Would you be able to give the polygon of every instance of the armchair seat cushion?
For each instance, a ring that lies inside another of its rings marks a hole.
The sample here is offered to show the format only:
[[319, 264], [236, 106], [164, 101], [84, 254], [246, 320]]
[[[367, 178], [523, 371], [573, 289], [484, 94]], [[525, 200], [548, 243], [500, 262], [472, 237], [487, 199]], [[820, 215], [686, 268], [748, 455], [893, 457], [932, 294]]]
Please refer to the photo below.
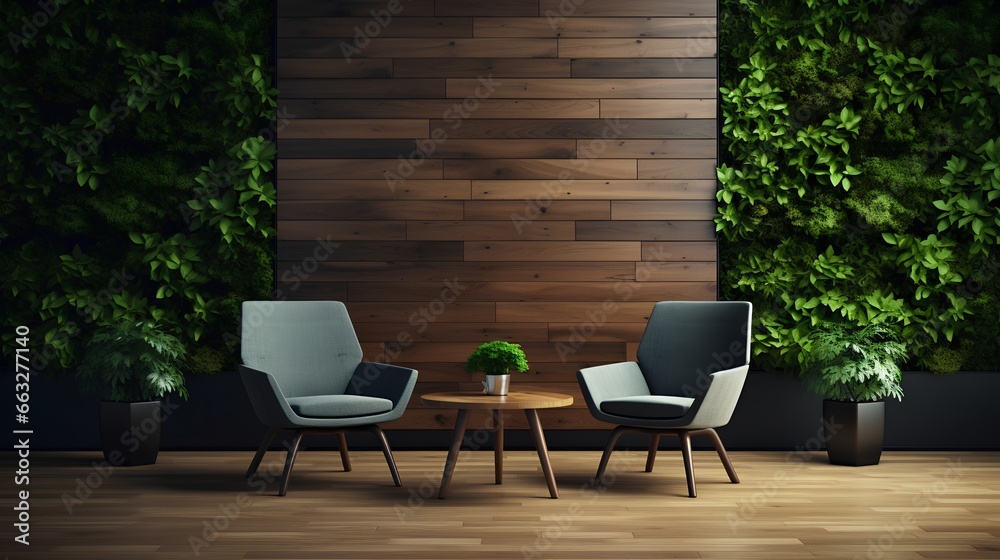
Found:
[[688, 411], [695, 399], [675, 396], [646, 395], [642, 396], [627, 397], [604, 400], [600, 406], [602, 412], [617, 416], [650, 419], [666, 419], [683, 417]]
[[287, 402], [294, 413], [302, 417], [317, 418], [344, 418], [374, 415], [389, 412], [393, 407], [392, 401], [384, 398], [355, 395], [318, 395], [299, 397], [287, 398]]

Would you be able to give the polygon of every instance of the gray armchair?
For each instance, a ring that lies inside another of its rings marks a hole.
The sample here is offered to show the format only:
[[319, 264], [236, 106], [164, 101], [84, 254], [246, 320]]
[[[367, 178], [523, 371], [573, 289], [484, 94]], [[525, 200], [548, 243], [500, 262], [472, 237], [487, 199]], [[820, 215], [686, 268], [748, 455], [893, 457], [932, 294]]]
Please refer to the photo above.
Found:
[[715, 429], [728, 423], [738, 401], [749, 368], [751, 307], [750, 302], [659, 302], [654, 306], [637, 351], [637, 361], [612, 364], [582, 369], [577, 374], [588, 407], [595, 418], [618, 425], [611, 434], [595, 477], [595, 483], [602, 483], [609, 458], [619, 438], [626, 432], [639, 432], [652, 434], [645, 470], [651, 473], [661, 434], [677, 435], [680, 439], [690, 497], [697, 497], [691, 452], [691, 436], [702, 434], [710, 436], [731, 481], [740, 482]]
[[345, 433], [353, 431], [371, 432], [378, 438], [396, 487], [402, 484], [385, 435], [376, 423], [393, 421], [403, 414], [417, 379], [417, 370], [392, 365], [362, 361], [362, 351], [345, 306], [338, 301], [247, 301], [242, 307], [242, 357], [244, 364], [239, 366], [240, 374], [254, 409], [260, 421], [270, 428], [247, 471], [248, 478], [254, 474], [274, 437], [281, 430], [293, 431], [293, 437], [287, 453], [279, 490], [281, 497], [286, 494], [289, 476], [303, 437], [308, 433], [336, 434], [344, 471], [351, 471]]

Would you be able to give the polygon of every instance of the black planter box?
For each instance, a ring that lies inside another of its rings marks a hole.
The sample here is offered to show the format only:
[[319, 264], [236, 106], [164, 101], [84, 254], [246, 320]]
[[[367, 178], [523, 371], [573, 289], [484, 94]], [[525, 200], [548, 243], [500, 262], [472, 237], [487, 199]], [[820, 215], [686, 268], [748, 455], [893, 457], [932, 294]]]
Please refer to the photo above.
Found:
[[101, 402], [99, 424], [101, 445], [106, 461], [112, 465], [134, 466], [154, 464], [160, 448], [161, 438], [161, 423], [163, 419], [161, 408], [161, 401], [143, 402]]
[[884, 443], [885, 427], [885, 405], [884, 401], [872, 402], [848, 402], [829, 400], [823, 400], [823, 415], [828, 457], [831, 463], [836, 465], [857, 466], [875, 465], [879, 463]]

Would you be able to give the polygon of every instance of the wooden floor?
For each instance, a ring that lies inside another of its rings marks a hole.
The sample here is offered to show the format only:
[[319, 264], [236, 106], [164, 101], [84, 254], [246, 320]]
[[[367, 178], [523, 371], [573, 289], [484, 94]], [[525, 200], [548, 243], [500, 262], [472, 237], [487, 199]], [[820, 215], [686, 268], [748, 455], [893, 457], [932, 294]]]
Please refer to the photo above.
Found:
[[[586, 486], [600, 459], [597, 451], [555, 451], [550, 454], [562, 496], [550, 500], [536, 454], [530, 451], [508, 451], [503, 486], [494, 486], [492, 451], [462, 452], [449, 497], [444, 501], [434, 498], [446, 451], [396, 452], [404, 487], [394, 487], [380, 452], [352, 452], [354, 472], [342, 473], [337, 451], [306, 451], [300, 454], [286, 498], [276, 497], [276, 485], [242, 479], [252, 452], [162, 452], [155, 466], [117, 468], [104, 474], [91, 465], [101, 457], [94, 453], [31, 453], [31, 547], [13, 544], [10, 483], [5, 486], [1, 555], [14, 559], [162, 559], [187, 558], [306, 559], [346, 558], [413, 559], [491, 559], [837, 558], [908, 559], [937, 558], [1000, 559], [1000, 453], [886, 452], [879, 466], [856, 468], [830, 466], [822, 453], [736, 452], [730, 454], [743, 483], [731, 485], [713, 451], [695, 451], [699, 498], [687, 498], [680, 453], [662, 450], [653, 473], [643, 473], [644, 453], [616, 452], [608, 471], [615, 481], [603, 492]], [[282, 455], [271, 451], [262, 465], [262, 473], [279, 474]], [[3, 466], [13, 472], [10, 453], [3, 455]]]

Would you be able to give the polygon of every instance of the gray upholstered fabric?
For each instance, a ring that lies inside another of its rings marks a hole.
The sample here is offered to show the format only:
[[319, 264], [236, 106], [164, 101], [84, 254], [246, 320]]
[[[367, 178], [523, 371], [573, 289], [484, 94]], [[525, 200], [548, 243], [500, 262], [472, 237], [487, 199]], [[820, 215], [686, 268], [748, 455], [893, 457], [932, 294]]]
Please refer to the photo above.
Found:
[[333, 301], [258, 301], [243, 303], [242, 332], [242, 356], [244, 364], [252, 368], [270, 373], [275, 377], [285, 397], [292, 397], [322, 394], [344, 394], [349, 381], [362, 358], [362, 351], [344, 304]]
[[609, 414], [626, 417], [663, 419], [668, 418], [679, 418], [684, 416], [694, 402], [694, 398], [650, 395], [646, 396], [627, 397], [605, 400], [600, 405], [601, 410]]
[[637, 351], [637, 361], [652, 394], [697, 397], [707, 388], [711, 373], [749, 364], [750, 346], [749, 332], [751, 308], [750, 302], [672, 302], [660, 302], [655, 305]]
[[[324, 301], [264, 302], [245, 302], [243, 306], [242, 354], [245, 364], [238, 367], [257, 417], [267, 426], [286, 429], [307, 428], [339, 428], [393, 421], [401, 417], [412, 394], [418, 372], [411, 368], [361, 361], [362, 352], [345, 306], [341, 302]], [[324, 397], [330, 395], [342, 397], [374, 397], [379, 402], [389, 401], [390, 407], [379, 406], [378, 411], [359, 415], [342, 416], [342, 411], [328, 417], [319, 415], [315, 399], [303, 401], [295, 399], [303, 397]], [[305, 409], [294, 410], [290, 402], [312, 403]], [[317, 416], [305, 415], [306, 409]]]
[[354, 395], [321, 395], [317, 396], [294, 397], [287, 399], [289, 406], [297, 415], [305, 417], [328, 418], [346, 418], [373, 415], [390, 411], [393, 407], [392, 401], [383, 398]]
[[[616, 424], [648, 428], [696, 429], [721, 426], [727, 424], [737, 403], [749, 367], [751, 306], [750, 302], [659, 302], [654, 307], [637, 352], [637, 362], [623, 362], [582, 369], [577, 374], [584, 397], [593, 416], [600, 420]], [[639, 416], [625, 408], [603, 406], [606, 401], [633, 397], [644, 398], [650, 396], [690, 399], [690, 406], [682, 416]]]

